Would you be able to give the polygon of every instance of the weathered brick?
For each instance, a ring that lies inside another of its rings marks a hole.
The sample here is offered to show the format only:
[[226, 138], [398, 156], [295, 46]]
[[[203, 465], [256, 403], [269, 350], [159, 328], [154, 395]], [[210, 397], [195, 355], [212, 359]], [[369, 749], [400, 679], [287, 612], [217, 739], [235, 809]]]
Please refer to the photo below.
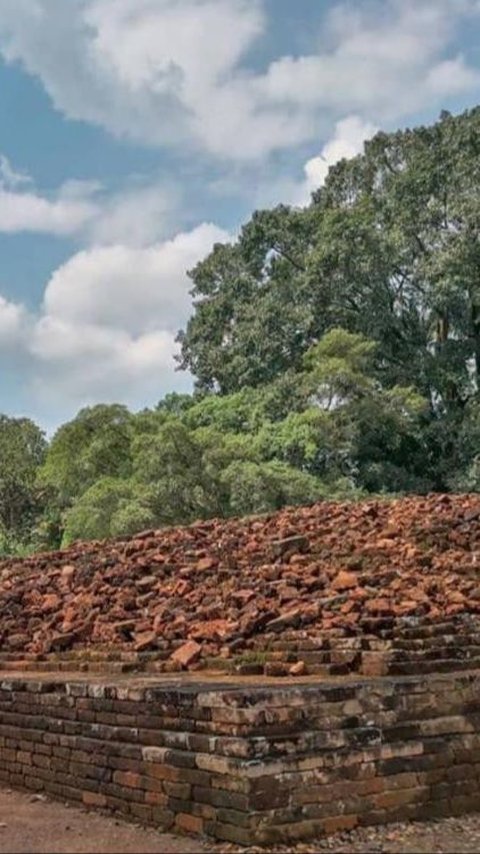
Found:
[[129, 771], [122, 771], [118, 770], [113, 773], [113, 782], [118, 785], [133, 789], [142, 789], [146, 788], [145, 781], [145, 777], [137, 773]]
[[202, 818], [185, 813], [178, 813], [175, 817], [175, 827], [182, 832], [197, 834], [202, 834], [204, 827], [204, 821]]
[[177, 783], [173, 782], [165, 781], [163, 785], [163, 788], [166, 794], [170, 797], [177, 798], [183, 800], [188, 800], [190, 797], [192, 788], [190, 784], [186, 783]]
[[404, 789], [381, 793], [373, 797], [373, 802], [378, 809], [389, 809], [393, 807], [404, 806], [402, 805], [413, 803], [420, 800], [428, 794], [428, 788], [415, 787], [410, 789]]
[[212, 806], [231, 808], [245, 811], [249, 810], [249, 799], [247, 795], [236, 792], [227, 792], [219, 789], [196, 787], [193, 788], [193, 799], [196, 801], [214, 805]]
[[82, 799], [83, 803], [87, 806], [98, 807], [107, 807], [107, 799], [105, 795], [97, 792], [83, 791], [82, 794]]
[[162, 791], [153, 791], [147, 790], [145, 793], [145, 802], [150, 805], [157, 806], [166, 806], [168, 802], [168, 796]]
[[358, 815], [343, 815], [324, 819], [322, 823], [325, 834], [331, 834], [343, 831], [353, 830], [358, 824]]
[[154, 806], [152, 809], [152, 818], [156, 825], [165, 830], [170, 829], [174, 823], [175, 817], [174, 813], [169, 810]]

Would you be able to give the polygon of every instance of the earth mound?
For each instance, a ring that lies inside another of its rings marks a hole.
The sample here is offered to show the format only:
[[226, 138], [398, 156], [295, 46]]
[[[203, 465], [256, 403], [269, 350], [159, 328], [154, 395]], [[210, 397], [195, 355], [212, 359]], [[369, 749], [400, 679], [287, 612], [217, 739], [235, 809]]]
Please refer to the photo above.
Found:
[[237, 672], [262, 672], [278, 675], [329, 672], [391, 672], [393, 661], [398, 673], [410, 663], [475, 659], [477, 618], [480, 613], [480, 497], [476, 495], [435, 495], [394, 500], [371, 500], [359, 503], [323, 502], [310, 507], [288, 508], [267, 516], [242, 519], [201, 521], [188, 527], [143, 532], [130, 538], [113, 541], [76, 544], [66, 550], [0, 562], [0, 653], [3, 662], [93, 655], [162, 670], [216, 666], [234, 667]]

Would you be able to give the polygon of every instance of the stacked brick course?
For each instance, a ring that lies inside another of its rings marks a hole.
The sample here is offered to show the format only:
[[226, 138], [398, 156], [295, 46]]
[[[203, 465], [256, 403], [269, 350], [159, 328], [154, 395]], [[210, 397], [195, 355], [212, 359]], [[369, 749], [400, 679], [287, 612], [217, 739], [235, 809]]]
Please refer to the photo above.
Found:
[[480, 808], [480, 509], [477, 496], [432, 496], [388, 502], [370, 501], [359, 505], [327, 504], [286, 510], [264, 518], [202, 522], [187, 528], [146, 532], [128, 540], [73, 546], [69, 551], [0, 563], [0, 781], [123, 814], [146, 823], [243, 844], [285, 842], [377, 822], [460, 813]]
[[480, 673], [318, 682], [314, 684], [257, 685], [206, 682], [172, 683], [126, 679], [112, 683], [82, 679], [4, 679], [0, 684], [0, 781], [94, 807], [113, 810], [146, 823], [244, 844], [282, 842], [311, 837], [364, 824], [459, 813], [480, 808]]

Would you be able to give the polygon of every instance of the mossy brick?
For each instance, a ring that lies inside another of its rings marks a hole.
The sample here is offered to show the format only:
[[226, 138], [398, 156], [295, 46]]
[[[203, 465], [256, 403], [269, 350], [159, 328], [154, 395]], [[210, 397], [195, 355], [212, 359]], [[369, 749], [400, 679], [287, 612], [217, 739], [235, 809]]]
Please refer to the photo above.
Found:
[[145, 801], [145, 793], [143, 789], [139, 788], [135, 788], [125, 787], [114, 782], [104, 782], [99, 785], [99, 791], [107, 795], [126, 801], [133, 801], [141, 803]]
[[109, 712], [95, 712], [94, 718], [96, 723], [105, 724], [111, 726], [116, 726], [118, 723], [118, 719], [116, 714]]
[[197, 768], [213, 773], [239, 775], [242, 771], [243, 766], [239, 760], [229, 757], [218, 756], [210, 754], [195, 754], [195, 763]]
[[42, 743], [38, 743], [34, 745], [34, 753], [37, 754], [47, 755], [52, 755], [52, 745], [46, 744]]
[[270, 810], [279, 807], [287, 806], [292, 796], [291, 785], [288, 781], [284, 781], [279, 777], [271, 776], [267, 776], [255, 778], [250, 782], [249, 791], [249, 804], [251, 809], [256, 811], [265, 810]]
[[168, 749], [165, 755], [165, 763], [174, 767], [195, 769], [197, 766], [196, 759], [198, 755], [192, 752], [177, 750]]
[[113, 770], [130, 771], [141, 774], [144, 773], [144, 764], [141, 760], [135, 759], [131, 759], [115, 756], [105, 756], [105, 763], [107, 767]]
[[129, 811], [135, 818], [139, 819], [143, 822], [147, 823], [151, 823], [153, 819], [153, 807], [148, 804], [134, 803], [129, 803]]
[[358, 815], [342, 815], [338, 816], [330, 817], [323, 820], [322, 825], [323, 830], [327, 835], [340, 832], [352, 830], [358, 825]]
[[190, 799], [192, 787], [191, 784], [186, 783], [165, 781], [163, 785], [163, 789], [168, 796], [173, 798], [186, 801]]
[[32, 762], [34, 766], [38, 766], [44, 768], [50, 768], [53, 760], [50, 757], [39, 754], [34, 753], [32, 758]]
[[49, 780], [45, 782], [44, 791], [54, 796], [63, 800], [74, 801], [82, 801], [82, 792], [80, 789], [70, 786], [64, 785]]
[[252, 823], [251, 818], [251, 813], [228, 808], [217, 808], [216, 813], [216, 818], [219, 822], [244, 828], [250, 828]]
[[251, 844], [251, 834], [248, 829], [229, 824], [224, 823], [217, 821], [206, 821], [204, 827], [207, 834], [217, 839], [245, 846]]
[[223, 807], [237, 809], [241, 811], [246, 811], [250, 809], [249, 797], [245, 794], [237, 792], [226, 791], [219, 789], [208, 788], [195, 786], [193, 789], [193, 800], [200, 802], [209, 804], [218, 807]]
[[221, 744], [222, 740], [211, 736], [194, 733], [186, 733], [186, 740], [188, 749], [193, 752], [209, 753], [218, 752], [222, 753]]
[[427, 797], [429, 793], [428, 787], [415, 786], [412, 788], [384, 792], [377, 795], [373, 796], [372, 801], [376, 808], [388, 810], [392, 808], [399, 807], [421, 801], [423, 797]]
[[75, 776], [84, 779], [91, 779], [101, 781], [107, 781], [112, 779], [112, 771], [108, 768], [104, 766], [98, 766], [90, 764], [71, 762], [68, 765], [68, 771]]
[[138, 741], [141, 745], [145, 746], [164, 747], [165, 739], [163, 731], [147, 730], [139, 728], [138, 733]]
[[166, 809], [162, 807], [155, 807], [155, 805], [152, 809], [152, 818], [155, 824], [160, 828], [164, 830], [169, 830], [172, 826], [174, 822], [175, 818], [175, 814], [170, 810]]
[[252, 782], [246, 774], [242, 777], [234, 777], [227, 775], [211, 774], [207, 772], [197, 771], [193, 772], [197, 777], [191, 782], [195, 782], [200, 786], [210, 786], [214, 788], [219, 789], [247, 794], [251, 791]]

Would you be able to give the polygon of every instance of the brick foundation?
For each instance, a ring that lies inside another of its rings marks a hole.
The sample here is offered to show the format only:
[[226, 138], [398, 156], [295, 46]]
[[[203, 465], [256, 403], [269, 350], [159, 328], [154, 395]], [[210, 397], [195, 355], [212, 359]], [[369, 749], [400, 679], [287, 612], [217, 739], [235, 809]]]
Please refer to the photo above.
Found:
[[282, 842], [306, 838], [366, 824], [461, 813], [480, 808], [480, 670], [437, 675], [404, 676], [284, 683], [214, 682], [206, 678], [146, 679], [56, 675], [23, 677], [5, 676], [0, 683], [0, 780], [9, 785], [39, 791], [94, 808], [105, 808], [162, 828], [193, 833], [244, 844]]

